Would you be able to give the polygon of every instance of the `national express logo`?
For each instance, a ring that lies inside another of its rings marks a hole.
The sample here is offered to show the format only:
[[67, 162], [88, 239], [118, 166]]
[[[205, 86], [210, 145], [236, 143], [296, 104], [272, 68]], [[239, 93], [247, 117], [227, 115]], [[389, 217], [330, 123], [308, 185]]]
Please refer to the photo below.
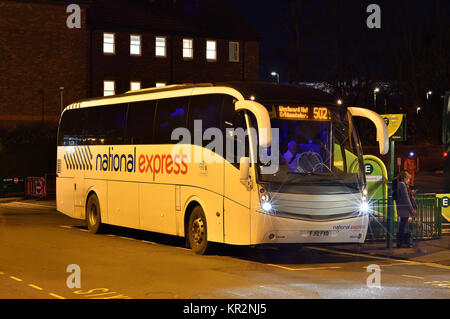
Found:
[[189, 156], [185, 155], [159, 154], [138, 154], [135, 146], [133, 152], [128, 154], [114, 153], [114, 147], [108, 147], [108, 152], [103, 154], [97, 154], [94, 163], [92, 163], [93, 157], [89, 146], [74, 147], [68, 147], [64, 158], [67, 169], [93, 170], [95, 168], [96, 171], [121, 172], [135, 173], [136, 171], [143, 174], [151, 174], [154, 181], [157, 174], [172, 174], [176, 175], [180, 174], [184, 175], [187, 173], [188, 167], [185, 160]]

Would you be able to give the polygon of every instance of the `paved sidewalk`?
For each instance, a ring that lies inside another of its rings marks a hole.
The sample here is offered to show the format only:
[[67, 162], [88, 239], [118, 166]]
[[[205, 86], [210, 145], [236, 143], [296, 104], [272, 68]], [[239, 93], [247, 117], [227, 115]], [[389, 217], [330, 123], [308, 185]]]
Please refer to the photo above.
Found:
[[24, 200], [24, 199], [23, 195], [22, 197], [0, 197], [0, 203], [4, 203], [8, 202], [19, 201]]
[[345, 245], [332, 245], [333, 248], [354, 253], [365, 254], [376, 256], [409, 260], [413, 259], [419, 261], [419, 260], [429, 262], [439, 262], [450, 265], [450, 235], [443, 235], [441, 239], [416, 241], [415, 240], [413, 248], [396, 248], [396, 242], [392, 243], [394, 248], [390, 249], [386, 248], [386, 242], [370, 242], [364, 243], [360, 248], [357, 244]]

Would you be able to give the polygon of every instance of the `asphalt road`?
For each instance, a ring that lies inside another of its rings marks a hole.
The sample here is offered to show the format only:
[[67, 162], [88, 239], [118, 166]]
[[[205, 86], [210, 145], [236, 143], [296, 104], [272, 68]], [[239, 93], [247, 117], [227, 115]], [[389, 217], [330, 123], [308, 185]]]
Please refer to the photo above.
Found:
[[[168, 236], [116, 227], [109, 228], [107, 233], [99, 235], [89, 234], [81, 221], [69, 218], [57, 212], [53, 202], [18, 201], [0, 204], [0, 298], [67, 299], [200, 298], [252, 299], [257, 298], [293, 299], [306, 298], [450, 298], [450, 257], [447, 264], [427, 263], [425, 259], [408, 261], [342, 252], [328, 247], [305, 247], [300, 251], [286, 252], [273, 248], [260, 249], [247, 247], [218, 246], [214, 254], [203, 256], [196, 255], [183, 247], [183, 240]], [[80, 288], [68, 288], [67, 280], [73, 273], [67, 271], [67, 267], [73, 264], [80, 266]], [[367, 287], [368, 277], [376, 273], [366, 271], [377, 265], [381, 268], [379, 287]]]

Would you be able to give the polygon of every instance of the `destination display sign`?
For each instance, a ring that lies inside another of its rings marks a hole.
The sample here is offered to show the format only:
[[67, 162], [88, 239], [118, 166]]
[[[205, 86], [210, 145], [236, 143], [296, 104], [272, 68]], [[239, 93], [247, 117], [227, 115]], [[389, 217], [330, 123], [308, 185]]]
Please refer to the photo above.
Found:
[[278, 115], [280, 119], [297, 120], [320, 121], [330, 121], [331, 117], [329, 109], [326, 107], [309, 106], [297, 105], [278, 105]]

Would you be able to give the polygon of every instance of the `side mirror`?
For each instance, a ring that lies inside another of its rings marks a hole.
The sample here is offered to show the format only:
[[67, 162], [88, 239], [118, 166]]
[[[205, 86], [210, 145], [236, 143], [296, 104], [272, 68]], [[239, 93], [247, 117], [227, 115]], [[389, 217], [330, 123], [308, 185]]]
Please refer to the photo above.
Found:
[[352, 116], [357, 116], [364, 117], [370, 120], [375, 124], [377, 131], [377, 139], [379, 143], [379, 148], [380, 154], [384, 155], [388, 153], [389, 149], [389, 139], [387, 127], [385, 122], [383, 118], [377, 113], [373, 111], [367, 109], [354, 107], [348, 107], [348, 110]]
[[250, 165], [250, 161], [249, 157], [241, 157], [240, 162], [240, 179], [241, 183], [245, 185], [245, 186], [249, 186], [249, 177]]

